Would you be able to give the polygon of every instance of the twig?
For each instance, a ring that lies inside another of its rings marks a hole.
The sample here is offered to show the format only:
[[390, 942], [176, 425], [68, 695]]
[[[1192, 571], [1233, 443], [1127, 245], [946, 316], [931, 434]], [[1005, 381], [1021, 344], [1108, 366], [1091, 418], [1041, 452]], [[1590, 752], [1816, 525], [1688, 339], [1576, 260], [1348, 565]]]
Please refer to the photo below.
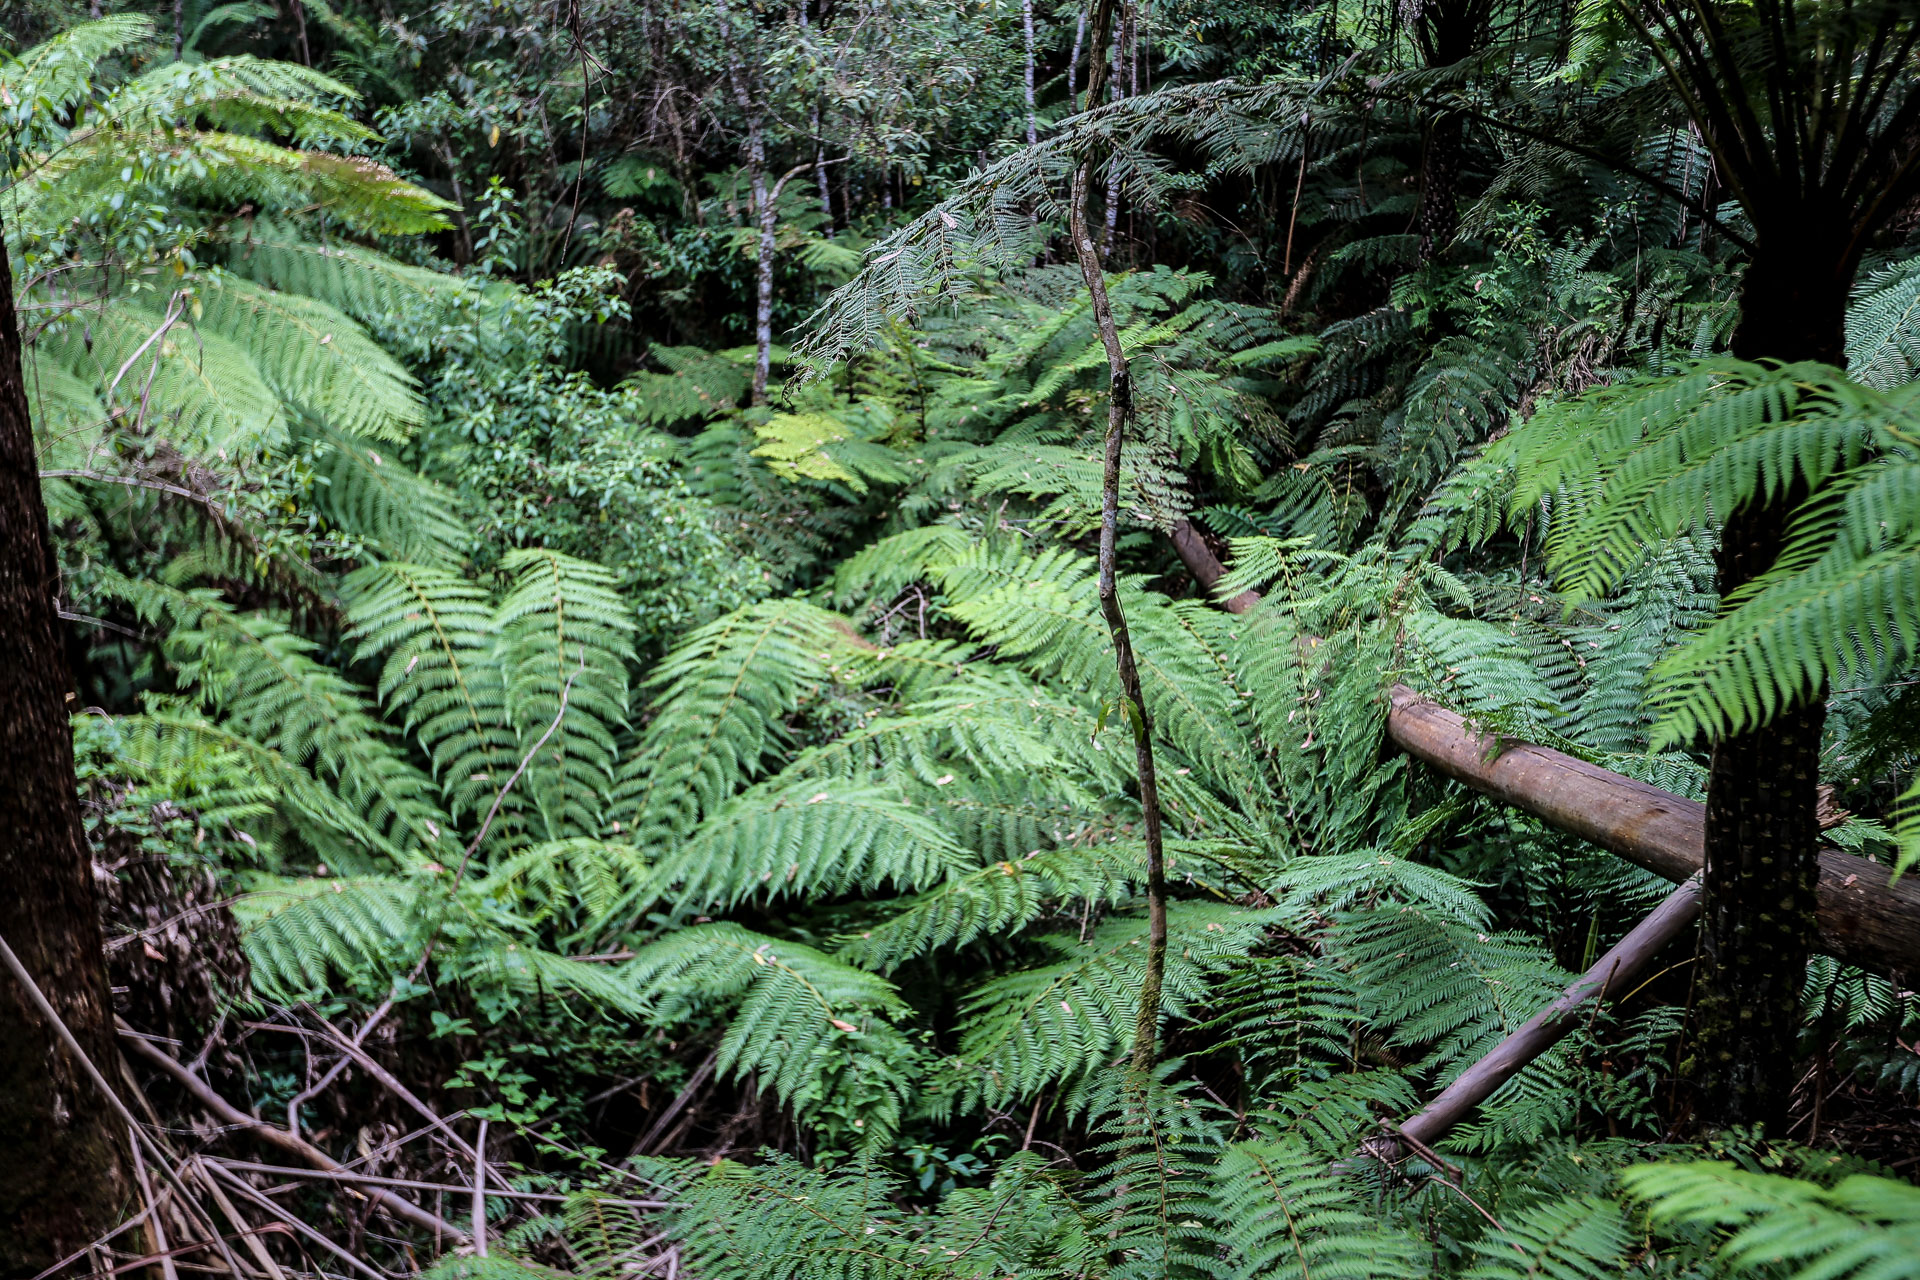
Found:
[[133, 1217], [34, 1276], [31, 1280], [47, 1280], [68, 1266], [142, 1223], [151, 1212], [151, 1207], [146, 1207]]
[[[210, 1157], [226, 1169], [268, 1174], [284, 1178], [317, 1181], [335, 1181], [359, 1185], [459, 1193], [470, 1189], [454, 1185], [360, 1173], [343, 1169], [330, 1171], [306, 1169], [219, 1157]], [[542, 1202], [563, 1202], [571, 1197], [561, 1193], [524, 1191], [488, 1186], [487, 1197]], [[633, 1208], [660, 1209], [673, 1207], [673, 1201], [601, 1198], [600, 1203]]]
[[[138, 1054], [175, 1080], [208, 1111], [228, 1126], [247, 1130], [319, 1170], [344, 1173], [343, 1165], [304, 1139], [241, 1111], [168, 1054], [153, 1045], [130, 1034], [131, 1029], [116, 1020], [125, 1042]], [[367, 1195], [394, 1216], [425, 1230], [445, 1232], [461, 1244], [469, 1243], [466, 1232], [392, 1192], [373, 1186]]]
[[670, 1104], [633, 1148], [635, 1155], [650, 1154], [654, 1144], [663, 1137], [668, 1127], [712, 1074], [717, 1060], [717, 1052], [710, 1052]]
[[193, 1167], [201, 1183], [219, 1208], [236, 1229], [241, 1230], [250, 1251], [269, 1280], [286, 1280], [284, 1273], [258, 1238], [258, 1232], [250, 1230], [209, 1170], [203, 1167], [203, 1158], [195, 1158]]
[[130, 1143], [135, 1179], [145, 1204], [150, 1211], [146, 1230], [152, 1242], [154, 1255], [166, 1280], [178, 1280], [178, 1275], [166, 1236], [160, 1202], [152, 1190], [141, 1154], [137, 1126], [129, 1125]]
[[487, 1167], [484, 1153], [488, 1123], [487, 1119], [481, 1118], [478, 1123], [478, 1130], [475, 1148], [472, 1214], [472, 1231], [476, 1255], [483, 1258], [488, 1256], [486, 1240], [486, 1177]]
[[217, 1165], [208, 1165], [214, 1172], [245, 1197], [305, 1237], [341, 1259], [358, 1272], [372, 1280], [390, 1280], [389, 1276], [359, 1259], [270, 1200], [237, 1176], [220, 1169]]

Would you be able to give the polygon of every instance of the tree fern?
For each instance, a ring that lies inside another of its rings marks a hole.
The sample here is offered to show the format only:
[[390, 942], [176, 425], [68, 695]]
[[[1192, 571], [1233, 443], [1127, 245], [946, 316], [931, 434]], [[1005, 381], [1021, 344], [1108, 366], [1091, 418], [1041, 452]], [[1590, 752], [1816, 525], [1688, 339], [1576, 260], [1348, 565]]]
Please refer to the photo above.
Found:
[[407, 849], [440, 850], [450, 839], [450, 819], [424, 798], [423, 780], [401, 755], [356, 688], [313, 657], [314, 646], [265, 615], [238, 615], [209, 591], [184, 592], [123, 580], [117, 590], [150, 617], [169, 614], [174, 625], [167, 639], [167, 652], [180, 678], [203, 704], [243, 735], [339, 784], [348, 803], [365, 814], [367, 829], [380, 833], [374, 847], [394, 856]]

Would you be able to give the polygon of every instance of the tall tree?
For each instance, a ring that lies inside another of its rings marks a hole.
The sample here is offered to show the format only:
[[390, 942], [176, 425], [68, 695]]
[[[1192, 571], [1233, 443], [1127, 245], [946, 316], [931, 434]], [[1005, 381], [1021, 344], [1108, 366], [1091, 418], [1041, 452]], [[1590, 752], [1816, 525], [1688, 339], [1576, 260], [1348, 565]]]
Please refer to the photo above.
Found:
[[[39, 474], [25, 386], [10, 264], [0, 250], [0, 641], [9, 653], [0, 680], [0, 822], [7, 835], [0, 843], [0, 931], [86, 1052], [103, 1065], [117, 1052], [88, 845], [77, 798], [68, 705], [72, 687], [57, 608], [58, 576]], [[95, 1239], [119, 1219], [130, 1187], [124, 1134], [110, 1108], [14, 979], [0, 980], [0, 1152], [0, 1198], [9, 1222], [0, 1235], [0, 1277], [28, 1277]]]

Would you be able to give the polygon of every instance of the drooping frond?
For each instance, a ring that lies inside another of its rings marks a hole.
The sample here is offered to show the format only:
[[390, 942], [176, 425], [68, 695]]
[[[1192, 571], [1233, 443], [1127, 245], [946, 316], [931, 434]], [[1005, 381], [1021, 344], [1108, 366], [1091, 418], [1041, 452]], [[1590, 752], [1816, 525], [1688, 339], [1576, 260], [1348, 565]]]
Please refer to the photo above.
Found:
[[[864, 1144], [884, 1142], [898, 1126], [909, 1081], [899, 1074], [912, 1050], [886, 1019], [906, 1012], [897, 992], [884, 980], [798, 943], [769, 938], [731, 923], [717, 922], [684, 927], [650, 944], [619, 968], [618, 979], [664, 1025], [680, 1021], [696, 1009], [720, 1007], [734, 1010], [718, 1046], [717, 1065], [723, 1072], [756, 1073], [761, 1084], [805, 1114], [813, 1105], [857, 1101], [860, 1114], [856, 1135]], [[836, 1086], [847, 1091], [835, 1100]]]
[[[969, 994], [956, 1059], [949, 1067], [958, 1104], [1002, 1106], [1112, 1058], [1130, 1039], [1135, 1022], [1140, 975], [1146, 956], [1146, 922], [1121, 916], [1102, 924], [1086, 940], [1063, 935], [1038, 940], [1063, 957], [1053, 964], [1023, 969], [989, 981]], [[1163, 994], [1164, 1012], [1177, 1017], [1205, 993], [1209, 977], [1233, 959], [1245, 954], [1261, 937], [1265, 914], [1208, 902], [1169, 903], [1169, 942]]]
[[1553, 515], [1547, 538], [1549, 560], [1572, 599], [1602, 595], [1643, 553], [1642, 548], [1730, 515], [1752, 500], [1776, 500], [1798, 481], [1814, 488], [1862, 457], [1872, 442], [1874, 424], [1900, 415], [1884, 398], [1824, 366], [1806, 364], [1769, 367], [1728, 360], [1704, 361], [1673, 377], [1642, 379], [1590, 390], [1580, 398], [1545, 408], [1499, 444], [1500, 455], [1519, 464], [1512, 506], [1517, 517], [1550, 499]]
[[179, 592], [153, 584], [121, 580], [115, 590], [151, 618], [170, 616], [173, 626], [167, 640], [167, 652], [181, 680], [205, 706], [242, 734], [319, 775], [336, 780], [349, 802], [363, 812], [371, 829], [382, 833], [378, 848], [392, 856], [405, 849], [436, 850], [449, 838], [447, 817], [427, 800], [423, 780], [397, 749], [356, 688], [313, 657], [314, 646], [266, 615], [239, 615], [208, 591]]
[[194, 290], [207, 325], [239, 345], [274, 392], [284, 400], [339, 431], [393, 442], [405, 439], [424, 418], [424, 408], [414, 388], [414, 379], [353, 320], [324, 301], [268, 289], [217, 270], [200, 274]]
[[1229, 1264], [1218, 1273], [1239, 1280], [1273, 1277], [1327, 1277], [1331, 1280], [1387, 1280], [1424, 1275], [1426, 1246], [1414, 1237], [1378, 1221], [1361, 1197], [1332, 1170], [1325, 1154], [1292, 1134], [1273, 1139], [1239, 1142], [1227, 1147], [1211, 1177], [1210, 1223], [1218, 1235], [1214, 1238]]
[[358, 642], [358, 658], [385, 657], [376, 693], [390, 711], [403, 714], [405, 729], [424, 745], [455, 815], [481, 815], [521, 758], [506, 707], [506, 684], [495, 654], [497, 635], [489, 596], [483, 588], [445, 569], [395, 562], [366, 567], [349, 576], [343, 584], [352, 639]]
[[625, 726], [628, 707], [628, 663], [634, 659], [630, 640], [636, 628], [631, 609], [613, 589], [614, 576], [603, 567], [546, 549], [521, 549], [504, 557], [501, 568], [513, 576], [512, 586], [497, 606], [493, 622], [505, 684], [505, 711], [528, 760], [527, 785], [549, 839], [599, 834], [614, 771], [617, 732]]
[[891, 883], [913, 890], [970, 868], [973, 862], [935, 819], [903, 801], [889, 788], [782, 778], [751, 788], [708, 815], [693, 834], [672, 851], [661, 853], [649, 892], [672, 899], [680, 908], [727, 909], [750, 897], [769, 902], [782, 897], [824, 897]]

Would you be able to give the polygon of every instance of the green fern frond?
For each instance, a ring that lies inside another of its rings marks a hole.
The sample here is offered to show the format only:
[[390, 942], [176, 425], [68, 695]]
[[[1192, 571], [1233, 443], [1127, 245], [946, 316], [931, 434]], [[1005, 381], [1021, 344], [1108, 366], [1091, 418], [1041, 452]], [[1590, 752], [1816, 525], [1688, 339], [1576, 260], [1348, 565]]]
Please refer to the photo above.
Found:
[[1907, 1280], [1916, 1274], [1916, 1259], [1920, 1259], [1920, 1189], [1891, 1179], [1855, 1174], [1828, 1188], [1812, 1182], [1745, 1170], [1717, 1162], [1644, 1164], [1623, 1171], [1620, 1179], [1631, 1195], [1645, 1203], [1654, 1223], [1696, 1225], [1731, 1232], [1719, 1246], [1719, 1257], [1732, 1273], [1783, 1274], [1794, 1280]]
[[[1144, 920], [1119, 918], [1101, 924], [1085, 942], [1065, 935], [1039, 939], [1063, 959], [992, 979], [968, 995], [956, 1059], [950, 1066], [956, 1101], [963, 1107], [1004, 1105], [1108, 1060], [1131, 1039], [1146, 948]], [[1211, 976], [1259, 942], [1268, 914], [1213, 903], [1179, 902], [1168, 904], [1169, 938], [1162, 1007], [1168, 1016], [1180, 1016], [1206, 993]]]
[[634, 659], [630, 639], [637, 627], [630, 608], [613, 589], [615, 576], [600, 566], [545, 549], [523, 549], [507, 554], [501, 568], [513, 576], [512, 586], [496, 608], [493, 621], [504, 678], [506, 713], [528, 758], [526, 782], [549, 839], [599, 834], [617, 755], [616, 734], [625, 725], [628, 707], [628, 664]]
[[830, 678], [834, 659], [848, 650], [851, 632], [842, 618], [795, 600], [752, 605], [693, 631], [662, 660], [647, 681], [657, 693], [652, 718], [636, 750], [621, 765], [614, 815], [640, 832], [645, 845], [686, 838], [704, 813], [711, 812], [742, 786], [768, 771], [774, 754], [789, 741], [784, 718]]
[[1504, 1215], [1502, 1225], [1471, 1246], [1477, 1263], [1464, 1273], [1465, 1280], [1532, 1280], [1540, 1276], [1610, 1276], [1624, 1273], [1637, 1240], [1617, 1203], [1595, 1196], [1569, 1197]]
[[203, 323], [241, 347], [270, 387], [284, 400], [341, 432], [394, 442], [407, 439], [426, 416], [411, 376], [350, 317], [320, 300], [270, 290], [220, 271], [207, 271], [196, 280], [195, 295], [203, 310]]
[[1426, 1275], [1427, 1248], [1421, 1240], [1381, 1223], [1363, 1198], [1331, 1171], [1325, 1154], [1296, 1137], [1283, 1136], [1276, 1140], [1239, 1142], [1227, 1147], [1211, 1177], [1210, 1218], [1229, 1263], [1217, 1273], [1240, 1280], [1282, 1276], [1339, 1280], [1385, 1280]]
[[911, 890], [971, 869], [974, 860], [956, 844], [936, 820], [903, 801], [889, 788], [801, 780], [797, 785], [783, 777], [744, 792], [707, 816], [685, 842], [659, 859], [647, 890], [648, 897], [671, 897], [678, 909], [731, 909], [750, 897], [769, 902], [785, 897], [829, 898], [856, 889], [874, 889], [890, 882]]

